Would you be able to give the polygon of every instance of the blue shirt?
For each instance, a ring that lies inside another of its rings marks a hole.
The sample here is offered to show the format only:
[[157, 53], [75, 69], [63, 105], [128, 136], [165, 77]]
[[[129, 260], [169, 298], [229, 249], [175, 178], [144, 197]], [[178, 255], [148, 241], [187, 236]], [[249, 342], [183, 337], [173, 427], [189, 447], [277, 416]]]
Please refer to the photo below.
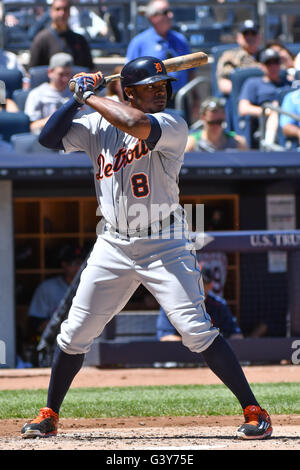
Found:
[[[127, 62], [142, 56], [151, 56], [163, 60], [174, 57], [191, 53], [187, 40], [182, 34], [172, 30], [168, 31], [166, 39], [160, 36], [152, 26], [133, 38], [129, 44], [126, 57]], [[175, 93], [177, 91], [188, 82], [188, 71], [173, 72], [168, 74], [178, 79], [172, 83], [172, 87]]]
[[[294, 91], [286, 94], [284, 98], [281, 106], [283, 110], [293, 114], [299, 115], [300, 117], [300, 89], [298, 89]], [[299, 127], [300, 127], [300, 122], [297, 121], [288, 116], [284, 115], [280, 115], [280, 127], [282, 127], [286, 125], [287, 124], [293, 124]]]
[[33, 296], [29, 309], [28, 315], [47, 320], [50, 319], [68, 289], [68, 285], [62, 276], [58, 276], [56, 277], [50, 278], [42, 282], [37, 288]]
[[264, 103], [273, 101], [277, 99], [277, 92], [282, 88], [291, 85], [291, 84], [288, 80], [284, 79], [278, 82], [270, 82], [265, 81], [263, 77], [251, 77], [246, 80], [243, 85], [240, 93], [239, 100], [245, 99], [249, 101], [252, 105], [260, 106]]

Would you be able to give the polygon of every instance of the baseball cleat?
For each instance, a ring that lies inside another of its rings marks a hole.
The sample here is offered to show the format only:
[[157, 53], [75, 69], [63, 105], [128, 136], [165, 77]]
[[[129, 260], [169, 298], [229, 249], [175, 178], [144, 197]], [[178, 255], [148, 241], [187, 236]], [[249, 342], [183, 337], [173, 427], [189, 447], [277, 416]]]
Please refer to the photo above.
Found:
[[48, 437], [57, 435], [57, 427], [58, 423], [59, 415], [50, 408], [46, 407], [41, 409], [39, 415], [35, 419], [24, 425], [21, 431], [22, 438]]
[[258, 406], [250, 405], [244, 409], [245, 423], [238, 429], [237, 434], [238, 439], [265, 439], [270, 437], [272, 433], [272, 429], [271, 420], [269, 415], [266, 410], [262, 409]]

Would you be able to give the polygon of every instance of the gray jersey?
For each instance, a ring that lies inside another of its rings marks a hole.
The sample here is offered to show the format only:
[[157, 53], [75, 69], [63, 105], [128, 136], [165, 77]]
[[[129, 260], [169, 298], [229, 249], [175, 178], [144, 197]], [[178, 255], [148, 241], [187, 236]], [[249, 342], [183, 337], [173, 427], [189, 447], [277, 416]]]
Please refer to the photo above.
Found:
[[98, 113], [92, 113], [74, 121], [69, 131], [63, 139], [63, 144], [66, 152], [83, 151], [89, 155], [93, 164], [96, 192], [100, 209], [107, 222], [113, 227], [123, 227], [124, 218], [129, 229], [136, 226], [136, 219], [139, 218], [139, 228], [142, 229], [162, 218], [167, 217], [179, 204], [178, 176], [184, 159], [184, 154], [188, 133], [187, 123], [179, 116], [174, 113], [161, 112], [154, 115], [161, 127], [161, 135], [154, 148], [150, 151], [146, 143], [114, 127]]

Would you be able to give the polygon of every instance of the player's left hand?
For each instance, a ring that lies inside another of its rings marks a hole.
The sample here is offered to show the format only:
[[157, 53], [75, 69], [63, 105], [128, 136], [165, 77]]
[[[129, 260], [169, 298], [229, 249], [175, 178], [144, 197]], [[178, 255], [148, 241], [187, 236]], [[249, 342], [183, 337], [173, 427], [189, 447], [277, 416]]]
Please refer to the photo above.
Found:
[[77, 74], [73, 76], [69, 83], [73, 83], [75, 91], [73, 96], [80, 104], [84, 104], [87, 98], [93, 94], [95, 90], [99, 88], [104, 82], [103, 74], [99, 71], [95, 73], [86, 73], [82, 72]]

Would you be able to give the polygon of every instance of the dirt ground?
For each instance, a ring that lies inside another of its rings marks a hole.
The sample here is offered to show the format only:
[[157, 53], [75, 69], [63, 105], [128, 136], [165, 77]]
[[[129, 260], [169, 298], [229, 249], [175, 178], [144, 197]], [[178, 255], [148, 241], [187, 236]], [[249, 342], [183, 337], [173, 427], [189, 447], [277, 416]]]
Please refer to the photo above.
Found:
[[[270, 450], [300, 450], [300, 415], [281, 416], [272, 416], [274, 432], [272, 438], [264, 441], [240, 441], [235, 438], [236, 429], [243, 421], [242, 416], [223, 416], [209, 417], [205, 416], [183, 417], [116, 418], [78, 419], [60, 419], [59, 433], [56, 437], [47, 439], [21, 439], [20, 429], [24, 423], [23, 419], [0, 420], [0, 450], [139, 450], [173, 450]], [[84, 367], [74, 380], [72, 387], [93, 387], [147, 385], [206, 384], [221, 383], [210, 370], [204, 367], [168, 369], [164, 368], [136, 369], [104, 369]], [[0, 390], [48, 388], [50, 369], [0, 369]], [[247, 366], [243, 367], [249, 383], [268, 382], [292, 382], [300, 380], [299, 365], [277, 365], [275, 366]]]

